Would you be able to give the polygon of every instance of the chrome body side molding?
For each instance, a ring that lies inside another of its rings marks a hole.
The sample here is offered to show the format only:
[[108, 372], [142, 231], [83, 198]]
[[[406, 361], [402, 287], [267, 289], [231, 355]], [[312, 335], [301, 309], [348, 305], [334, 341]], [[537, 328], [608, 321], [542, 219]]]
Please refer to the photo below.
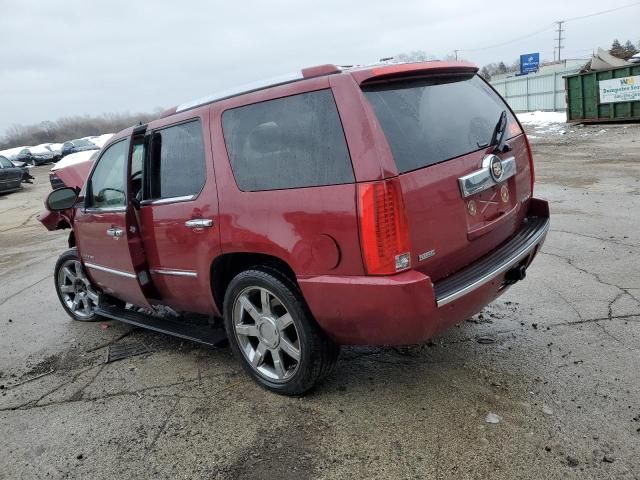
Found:
[[126, 272], [106, 267], [92, 263], [84, 262], [84, 265], [88, 268], [109, 273], [116, 275], [123, 276], [123, 277], [136, 279], [137, 277], [135, 273]]
[[150, 272], [153, 275], [162, 275], [177, 276], [197, 278], [198, 276], [197, 272], [193, 271], [182, 270], [160, 269], [151, 269]]
[[190, 201], [196, 198], [196, 195], [186, 195], [184, 196], [170, 197], [159, 199], [151, 200], [147, 199], [140, 202], [140, 205], [160, 205], [164, 204], [181, 202]]

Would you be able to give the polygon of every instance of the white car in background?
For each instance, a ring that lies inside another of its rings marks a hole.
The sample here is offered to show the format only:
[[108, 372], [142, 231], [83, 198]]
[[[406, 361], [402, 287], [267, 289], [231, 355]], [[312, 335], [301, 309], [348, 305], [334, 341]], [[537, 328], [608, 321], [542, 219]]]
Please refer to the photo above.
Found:
[[62, 158], [62, 143], [44, 143], [38, 146], [39, 147], [43, 147], [49, 150], [53, 153], [54, 157], [54, 162], [56, 162]]
[[25, 146], [19, 146], [21, 147], [16, 147], [0, 151], [0, 156], [7, 158], [12, 161], [17, 161], [17, 157], [20, 152], [24, 149], [28, 147]]
[[[99, 154], [100, 150], [95, 149], [82, 151], [70, 154], [66, 156], [53, 166], [49, 174], [49, 179], [53, 190], [60, 188], [67, 187], [82, 187], [84, 180], [88, 175], [95, 160]], [[66, 167], [78, 165], [78, 167], [71, 169], [66, 169]]]
[[98, 136], [88, 137], [86, 138], [90, 141], [96, 145], [101, 148], [109, 141], [114, 134], [113, 133], [109, 133], [107, 134], [103, 134]]

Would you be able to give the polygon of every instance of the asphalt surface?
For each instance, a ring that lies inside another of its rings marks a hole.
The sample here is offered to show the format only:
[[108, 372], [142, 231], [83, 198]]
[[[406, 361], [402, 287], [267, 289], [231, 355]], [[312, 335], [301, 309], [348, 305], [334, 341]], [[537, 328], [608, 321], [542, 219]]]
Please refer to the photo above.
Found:
[[[0, 198], [0, 479], [30, 478], [283, 478], [287, 479], [400, 478], [514, 479], [519, 478], [640, 478], [640, 467], [640, 177], [640, 126], [574, 127], [564, 135], [547, 135], [533, 140], [537, 166], [536, 195], [551, 201], [552, 228], [543, 250], [529, 270], [528, 276], [481, 313], [433, 340], [429, 345], [404, 348], [344, 348], [336, 371], [311, 394], [303, 398], [284, 398], [264, 391], [247, 378], [227, 348], [214, 350], [109, 321], [88, 324], [72, 322], [58, 305], [51, 274], [57, 255], [66, 248], [66, 232], [47, 232], [35, 219], [48, 190], [47, 167], [36, 168], [37, 183]], [[107, 345], [145, 344], [152, 352], [105, 365]]]

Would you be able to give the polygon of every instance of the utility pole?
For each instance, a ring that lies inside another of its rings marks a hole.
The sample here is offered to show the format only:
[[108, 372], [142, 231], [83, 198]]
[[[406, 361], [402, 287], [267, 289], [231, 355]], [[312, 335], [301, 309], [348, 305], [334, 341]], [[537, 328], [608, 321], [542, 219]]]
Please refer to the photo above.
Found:
[[[554, 23], [556, 23], [558, 27], [557, 31], [555, 32], [559, 35], [555, 39], [557, 42], [557, 47], [555, 47], [556, 51], [557, 49], [558, 57], [557, 61], [560, 62], [561, 60], [561, 49], [563, 48], [562, 41], [564, 40], [563, 35], [563, 25], [566, 21], [558, 21]], [[555, 60], [555, 56], [554, 54], [554, 58]]]

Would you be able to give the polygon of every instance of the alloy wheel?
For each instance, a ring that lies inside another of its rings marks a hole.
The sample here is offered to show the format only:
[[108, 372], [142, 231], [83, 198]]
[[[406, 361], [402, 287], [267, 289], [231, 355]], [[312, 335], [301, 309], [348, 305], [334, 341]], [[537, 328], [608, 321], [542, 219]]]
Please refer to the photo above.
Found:
[[248, 287], [241, 291], [235, 300], [233, 308], [233, 321], [234, 331], [239, 347], [250, 365], [256, 372], [270, 381], [279, 382], [285, 382], [293, 376], [298, 368], [301, 358], [301, 351], [298, 331], [291, 315], [283, 303], [273, 292], [261, 287]]
[[78, 260], [70, 259], [63, 263], [58, 272], [57, 283], [61, 298], [68, 309], [79, 319], [86, 319], [92, 316], [98, 304], [99, 297], [87, 277], [81, 264]]

